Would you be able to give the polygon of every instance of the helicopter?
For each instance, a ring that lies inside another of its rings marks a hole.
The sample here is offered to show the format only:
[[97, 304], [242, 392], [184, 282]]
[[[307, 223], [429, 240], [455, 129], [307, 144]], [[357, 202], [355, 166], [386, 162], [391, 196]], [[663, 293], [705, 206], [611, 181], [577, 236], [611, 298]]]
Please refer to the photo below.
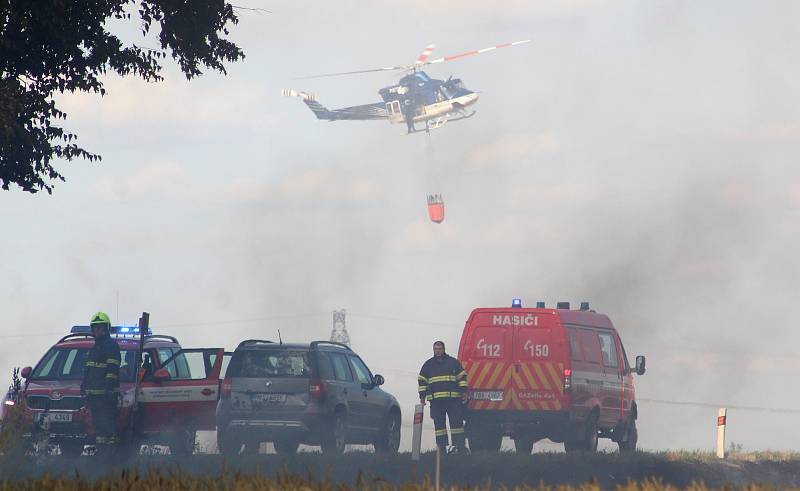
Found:
[[391, 123], [406, 123], [408, 134], [419, 132], [416, 123], [425, 123], [425, 132], [442, 127], [445, 123], [466, 119], [475, 115], [476, 111], [470, 108], [478, 101], [478, 93], [467, 88], [459, 78], [450, 77], [445, 80], [431, 78], [421, 69], [426, 66], [447, 62], [499, 49], [527, 43], [531, 40], [522, 40], [481, 49], [433, 59], [429, 59], [436, 45], [431, 44], [424, 49], [413, 64], [326, 74], [304, 77], [300, 79], [309, 79], [386, 71], [405, 71], [406, 73], [396, 84], [382, 88], [378, 92], [384, 102], [379, 102], [330, 110], [318, 102], [316, 96], [310, 93], [288, 89], [282, 91], [283, 96], [300, 98], [320, 120], [332, 121], [347, 120], [387, 120]]

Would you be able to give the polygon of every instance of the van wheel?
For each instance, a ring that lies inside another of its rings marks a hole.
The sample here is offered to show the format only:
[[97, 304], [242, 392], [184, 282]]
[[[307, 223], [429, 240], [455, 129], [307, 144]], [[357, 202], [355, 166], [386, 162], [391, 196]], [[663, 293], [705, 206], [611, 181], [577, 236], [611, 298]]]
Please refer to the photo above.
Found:
[[501, 446], [503, 434], [499, 428], [493, 428], [489, 427], [484, 429], [469, 431], [469, 446], [471, 451], [498, 452]]
[[344, 411], [339, 411], [335, 413], [331, 427], [330, 427], [326, 436], [321, 445], [323, 453], [336, 454], [340, 454], [344, 453], [347, 439], [347, 427]]
[[534, 444], [534, 440], [533, 436], [527, 433], [519, 433], [514, 435], [514, 441], [515, 449], [516, 453], [528, 455], [532, 452]]
[[580, 440], [565, 440], [564, 445], [565, 451], [570, 452], [582, 451], [589, 452], [596, 452], [598, 443], [598, 429], [597, 414], [591, 414], [585, 424], [583, 436]]
[[169, 440], [169, 446], [171, 455], [184, 456], [192, 455], [194, 453], [196, 440], [196, 431], [188, 428], [185, 428], [176, 430]]
[[276, 452], [281, 455], [291, 455], [296, 454], [300, 443], [298, 440], [292, 439], [281, 439], [273, 442]]
[[373, 445], [376, 452], [396, 454], [400, 446], [401, 424], [400, 415], [393, 411], [389, 416], [382, 433], [374, 443]]
[[620, 453], [624, 453], [635, 452], [637, 447], [638, 439], [638, 433], [635, 420], [631, 420], [627, 430], [626, 441], [618, 442]]

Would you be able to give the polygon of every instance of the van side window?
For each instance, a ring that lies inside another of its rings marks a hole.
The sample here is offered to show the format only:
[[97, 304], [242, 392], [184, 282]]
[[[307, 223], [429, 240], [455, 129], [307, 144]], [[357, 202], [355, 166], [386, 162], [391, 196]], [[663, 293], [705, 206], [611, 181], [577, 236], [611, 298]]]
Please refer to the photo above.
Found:
[[615, 368], [619, 367], [617, 350], [613, 335], [609, 333], [598, 333], [603, 359], [603, 365], [611, 368]]
[[589, 363], [593, 363], [600, 364], [601, 362], [600, 346], [597, 334], [593, 331], [589, 330], [581, 330], [581, 339], [585, 361]]
[[353, 382], [353, 376], [349, 364], [344, 354], [332, 353], [330, 355], [334, 370], [334, 374], [337, 381]]
[[583, 361], [583, 357], [581, 349], [581, 345], [579, 335], [575, 329], [571, 328], [567, 328], [569, 340], [569, 345], [571, 357], [572, 361]]
[[630, 367], [624, 346], [620, 339], [620, 344], [622, 352], [623, 367], [624, 369], [625, 374], [627, 374], [631, 372]]

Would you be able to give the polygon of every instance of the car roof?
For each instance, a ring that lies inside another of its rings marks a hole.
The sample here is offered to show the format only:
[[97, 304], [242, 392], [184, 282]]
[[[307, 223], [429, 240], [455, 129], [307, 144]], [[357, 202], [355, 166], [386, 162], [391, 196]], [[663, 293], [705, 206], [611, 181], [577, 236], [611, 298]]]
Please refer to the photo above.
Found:
[[266, 340], [251, 339], [243, 341], [237, 346], [236, 350], [315, 350], [324, 349], [324, 350], [352, 352], [350, 348], [344, 344], [327, 341], [314, 341], [307, 343], [277, 343]]
[[[94, 346], [94, 339], [91, 335], [74, 334], [63, 337], [60, 341], [55, 344], [55, 347], [65, 347], [88, 348]], [[172, 347], [181, 347], [177, 339], [171, 336], [157, 335], [145, 336], [144, 341], [145, 348]], [[121, 349], [134, 349], [138, 348], [139, 342], [139, 338], [111, 336], [118, 344]]]

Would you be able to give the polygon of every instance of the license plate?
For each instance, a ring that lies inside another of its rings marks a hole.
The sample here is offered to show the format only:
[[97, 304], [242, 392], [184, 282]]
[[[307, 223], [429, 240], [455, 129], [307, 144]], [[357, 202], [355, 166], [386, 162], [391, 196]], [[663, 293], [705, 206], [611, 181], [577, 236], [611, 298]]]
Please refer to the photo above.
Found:
[[72, 413], [38, 413], [36, 419], [38, 422], [42, 422], [46, 421], [53, 422], [72, 422]]
[[253, 402], [260, 403], [267, 403], [271, 404], [284, 403], [286, 400], [286, 394], [281, 394], [269, 393], [267, 394], [255, 394], [253, 397]]
[[503, 391], [473, 391], [471, 397], [472, 400], [483, 400], [498, 401], [502, 401], [504, 395]]

